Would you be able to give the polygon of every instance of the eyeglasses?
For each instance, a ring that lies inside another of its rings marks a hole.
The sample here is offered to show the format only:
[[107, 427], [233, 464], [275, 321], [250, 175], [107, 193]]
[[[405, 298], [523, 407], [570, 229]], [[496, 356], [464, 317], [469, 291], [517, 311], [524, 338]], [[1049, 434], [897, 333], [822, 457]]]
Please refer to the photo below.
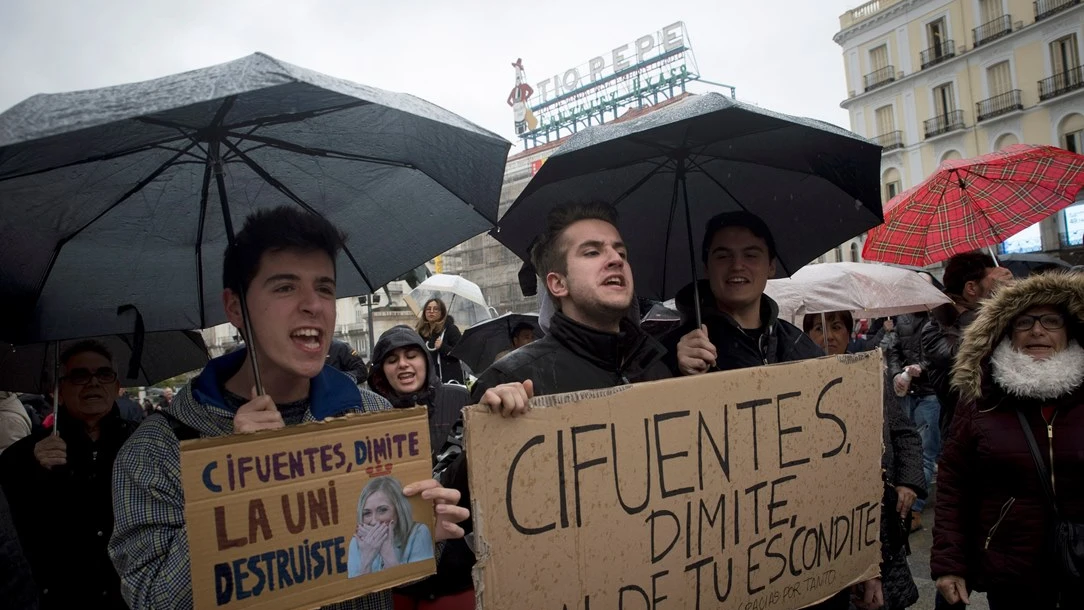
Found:
[[99, 383], [106, 384], [114, 382], [117, 378], [117, 372], [111, 368], [107, 367], [103, 367], [94, 371], [84, 368], [74, 369], [61, 379], [66, 380], [75, 385], [85, 385], [89, 383], [92, 377], [97, 379]]
[[1063, 329], [1065, 325], [1065, 321], [1062, 315], [1056, 314], [1045, 314], [1040, 316], [1022, 315], [1015, 318], [1012, 324], [1013, 329], [1018, 332], [1024, 332], [1032, 330], [1036, 322], [1039, 322], [1044, 329], [1051, 331]]

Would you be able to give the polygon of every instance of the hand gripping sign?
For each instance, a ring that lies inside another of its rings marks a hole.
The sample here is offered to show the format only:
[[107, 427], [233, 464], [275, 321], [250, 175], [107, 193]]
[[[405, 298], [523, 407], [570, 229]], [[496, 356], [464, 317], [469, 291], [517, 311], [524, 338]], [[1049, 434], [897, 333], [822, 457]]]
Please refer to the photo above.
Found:
[[432, 477], [426, 409], [398, 409], [291, 427], [271, 432], [182, 442], [181, 455], [194, 603], [198, 610], [214, 608], [313, 608], [416, 580], [434, 572], [433, 506], [417, 497], [405, 498], [402, 485]]

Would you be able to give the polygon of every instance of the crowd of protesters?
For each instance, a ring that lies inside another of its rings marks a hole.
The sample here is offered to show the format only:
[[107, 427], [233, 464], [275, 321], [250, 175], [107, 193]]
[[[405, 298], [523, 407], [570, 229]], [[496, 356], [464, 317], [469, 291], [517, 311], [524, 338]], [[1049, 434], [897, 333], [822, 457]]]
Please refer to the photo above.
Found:
[[[214, 359], [187, 384], [139, 405], [122, 391], [112, 353], [95, 341], [77, 342], [61, 354], [56, 414], [50, 401], [0, 394], [0, 599], [20, 608], [189, 608], [193, 605], [178, 442], [274, 429], [351, 413], [423, 406], [428, 410], [434, 479], [409, 483], [403, 492], [436, 504], [437, 574], [422, 581], [339, 604], [337, 608], [474, 608], [472, 530], [462, 407], [477, 403], [510, 418], [528, 412], [531, 397], [774, 364], [880, 348], [885, 354], [883, 453], [882, 559], [880, 577], [839, 591], [814, 608], [906, 608], [916, 603], [919, 593], [907, 562], [909, 533], [923, 527], [927, 499], [936, 496], [930, 571], [945, 606], [968, 602], [972, 591], [987, 591], [992, 609], [1084, 607], [1080, 581], [1070, 578], [1050, 542], [1054, 525], [1080, 523], [1084, 514], [1084, 302], [1084, 274], [1052, 271], [1017, 282], [986, 253], [960, 254], [947, 261], [942, 282], [951, 303], [931, 312], [858, 322], [846, 311], [804, 317], [800, 327], [780, 317], [779, 307], [763, 290], [776, 271], [776, 242], [763, 220], [748, 212], [719, 214], [703, 227], [700, 255], [705, 279], [677, 293], [682, 325], [656, 337], [639, 326], [632, 270], [613, 207], [593, 202], [557, 207], [532, 249], [532, 262], [553, 312], [540, 339], [530, 327], [513, 329], [506, 351], [469, 385], [459, 362], [449, 354], [462, 335], [439, 298], [425, 303], [416, 327], [398, 326], [380, 336], [368, 365], [347, 344], [335, 341], [335, 261], [344, 237], [320, 217], [284, 207], [251, 215], [224, 257], [223, 298], [230, 323], [243, 329], [241, 295], [246, 296], [255, 355], [244, 348]], [[265, 395], [255, 392], [252, 357], [258, 356]]]

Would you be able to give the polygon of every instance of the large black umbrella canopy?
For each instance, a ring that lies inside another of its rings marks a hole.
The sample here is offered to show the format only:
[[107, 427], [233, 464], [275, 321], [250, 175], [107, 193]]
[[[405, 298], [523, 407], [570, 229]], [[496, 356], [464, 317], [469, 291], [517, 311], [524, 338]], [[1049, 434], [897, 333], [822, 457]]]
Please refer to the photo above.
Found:
[[257, 54], [229, 63], [145, 82], [89, 91], [34, 96], [0, 115], [0, 286], [5, 310], [0, 318], [0, 338], [20, 342], [131, 332], [131, 323], [115, 315], [117, 307], [131, 304], [142, 314], [148, 331], [207, 327], [225, 321], [221, 300], [221, 262], [228, 240], [251, 212], [286, 204], [320, 214], [347, 233], [346, 251], [337, 263], [340, 295], [369, 293], [443, 251], [494, 226], [509, 142], [417, 97], [350, 83]]
[[[493, 235], [526, 261], [531, 244], [545, 226], [544, 217], [556, 205], [567, 202], [599, 200], [614, 204], [620, 215], [620, 232], [627, 245], [638, 296], [667, 300], [694, 278], [685, 208], [686, 194], [691, 222], [693, 255], [700, 266], [700, 244], [707, 221], [720, 212], [747, 210], [762, 218], [772, 230], [779, 252], [779, 275], [788, 275], [839, 244], [882, 222], [879, 188], [880, 147], [835, 126], [815, 120], [791, 117], [711, 93], [691, 96], [634, 119], [593, 127], [572, 136], [549, 158], [501, 220]], [[679, 189], [683, 177], [686, 191]]]
[[[113, 356], [121, 387], [149, 386], [178, 375], [202, 368], [210, 358], [201, 334], [194, 331], [165, 331], [148, 333], [140, 337], [132, 334], [114, 335], [92, 338], [107, 347]], [[54, 389], [51, 378], [54, 374], [56, 354], [60, 353], [78, 341], [61, 341], [58, 350], [55, 342], [44, 342], [18, 346], [0, 342], [0, 390], [27, 393], [43, 394]]]

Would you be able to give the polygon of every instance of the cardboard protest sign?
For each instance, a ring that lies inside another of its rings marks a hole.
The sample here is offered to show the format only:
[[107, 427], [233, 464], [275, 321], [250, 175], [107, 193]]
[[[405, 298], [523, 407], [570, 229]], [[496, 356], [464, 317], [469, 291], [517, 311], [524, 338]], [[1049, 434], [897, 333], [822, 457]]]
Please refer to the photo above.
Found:
[[189, 441], [181, 444], [181, 461], [195, 609], [256, 607], [277, 609], [314, 608], [422, 578], [435, 572], [433, 535], [434, 515], [432, 504], [417, 497], [405, 498], [402, 486], [432, 477], [427, 414], [425, 408], [395, 410], [285, 428], [273, 432]]
[[473, 406], [466, 411], [466, 436], [478, 560], [475, 574], [477, 599], [484, 610], [523, 608], [562, 610], [714, 608], [789, 610], [811, 604], [879, 574], [882, 430], [882, 360], [877, 352], [540, 398], [522, 418], [501, 418]]

